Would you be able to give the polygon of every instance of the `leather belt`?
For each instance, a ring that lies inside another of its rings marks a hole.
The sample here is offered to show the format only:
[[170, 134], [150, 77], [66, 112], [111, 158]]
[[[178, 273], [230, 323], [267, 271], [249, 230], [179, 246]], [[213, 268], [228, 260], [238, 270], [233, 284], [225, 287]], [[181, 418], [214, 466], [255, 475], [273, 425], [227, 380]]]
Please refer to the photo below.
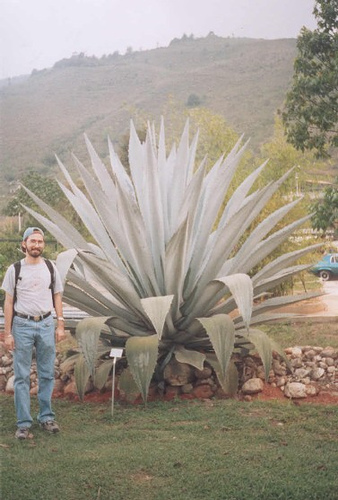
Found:
[[51, 314], [51, 312], [49, 312], [43, 315], [32, 316], [23, 314], [21, 313], [15, 312], [14, 315], [24, 319], [32, 320], [33, 321], [38, 322], [50, 316]]

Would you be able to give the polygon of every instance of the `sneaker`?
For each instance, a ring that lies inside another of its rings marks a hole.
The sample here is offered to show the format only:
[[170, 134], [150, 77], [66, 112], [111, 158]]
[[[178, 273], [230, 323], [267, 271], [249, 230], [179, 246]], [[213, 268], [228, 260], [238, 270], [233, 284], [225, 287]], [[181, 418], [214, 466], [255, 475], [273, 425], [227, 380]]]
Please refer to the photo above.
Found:
[[29, 428], [25, 427], [22, 427], [18, 428], [15, 434], [15, 438], [22, 440], [24, 440], [28, 438], [29, 436]]
[[40, 424], [43, 430], [44, 430], [50, 433], [56, 433], [60, 431], [58, 424], [53, 420], [49, 420], [45, 422], [43, 422]]

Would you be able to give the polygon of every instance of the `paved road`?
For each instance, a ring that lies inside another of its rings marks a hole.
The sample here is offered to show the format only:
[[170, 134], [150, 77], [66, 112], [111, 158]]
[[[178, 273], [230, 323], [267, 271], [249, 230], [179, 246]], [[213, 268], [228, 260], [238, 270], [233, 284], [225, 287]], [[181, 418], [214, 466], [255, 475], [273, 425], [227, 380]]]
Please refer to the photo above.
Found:
[[334, 279], [336, 280], [331, 280], [323, 283], [323, 290], [326, 295], [322, 297], [322, 301], [325, 305], [325, 315], [338, 316], [338, 279]]

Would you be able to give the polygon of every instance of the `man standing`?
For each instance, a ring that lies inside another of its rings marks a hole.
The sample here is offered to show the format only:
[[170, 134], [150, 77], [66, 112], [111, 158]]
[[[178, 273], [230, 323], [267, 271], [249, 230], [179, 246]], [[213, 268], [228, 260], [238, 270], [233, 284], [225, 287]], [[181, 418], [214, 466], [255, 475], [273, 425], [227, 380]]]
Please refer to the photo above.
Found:
[[[14, 350], [14, 397], [17, 419], [17, 429], [15, 437], [19, 439], [27, 439], [33, 421], [30, 411], [30, 373], [33, 350], [35, 346], [38, 377], [38, 396], [39, 408], [38, 421], [43, 429], [51, 433], [55, 433], [59, 431], [51, 405], [54, 382], [55, 341], [64, 335], [64, 320], [62, 310], [62, 284], [60, 276], [55, 266], [41, 257], [45, 246], [43, 230], [36, 227], [28, 227], [24, 233], [21, 247], [26, 256], [20, 262], [18, 275], [14, 263], [8, 268], [1, 286], [5, 292], [4, 314], [5, 322], [5, 342], [8, 347]], [[54, 307], [56, 313], [57, 321], [56, 329], [51, 311]], [[50, 269], [47, 263], [53, 265]]]

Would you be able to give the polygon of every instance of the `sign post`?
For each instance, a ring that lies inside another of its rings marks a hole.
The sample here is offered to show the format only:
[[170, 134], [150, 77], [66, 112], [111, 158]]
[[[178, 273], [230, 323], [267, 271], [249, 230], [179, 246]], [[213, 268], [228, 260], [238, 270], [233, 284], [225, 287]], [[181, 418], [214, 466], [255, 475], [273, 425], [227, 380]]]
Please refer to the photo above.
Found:
[[114, 403], [115, 383], [115, 371], [116, 363], [117, 359], [122, 357], [123, 352], [123, 348], [112, 348], [109, 355], [113, 360], [113, 366], [112, 385], [112, 399], [111, 414], [113, 418], [114, 407]]

